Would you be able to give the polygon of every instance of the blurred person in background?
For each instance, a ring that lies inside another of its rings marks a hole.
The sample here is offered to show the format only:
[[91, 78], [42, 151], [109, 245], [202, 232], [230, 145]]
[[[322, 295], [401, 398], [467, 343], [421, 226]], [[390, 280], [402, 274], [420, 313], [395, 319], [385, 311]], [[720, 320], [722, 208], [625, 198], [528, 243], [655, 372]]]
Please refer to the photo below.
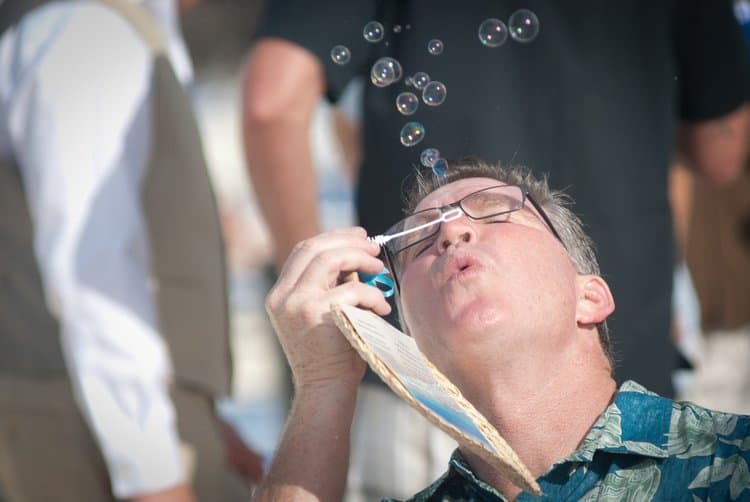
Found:
[[[247, 485], [261, 476], [260, 458], [244, 446], [235, 431], [215, 415], [214, 398], [228, 392], [230, 371], [224, 251], [214, 199], [193, 114], [184, 88], [192, 78], [191, 62], [181, 38], [176, 0], [27, 1], [7, 0], [0, 5], [0, 484], [10, 501], [131, 499], [140, 501], [245, 500], [250, 493]], [[230, 483], [229, 465], [246, 483]]]
[[675, 292], [683, 297], [693, 295], [693, 301], [678, 303], [676, 330], [680, 343], [687, 345], [694, 371], [679, 396], [710, 408], [726, 410], [735, 413], [750, 414], [750, 302], [750, 169], [746, 166], [739, 179], [723, 187], [713, 187], [696, 178], [682, 166], [676, 165], [674, 169], [673, 198], [676, 209], [676, 222], [678, 249], [682, 262], [678, 278], [684, 281]]
[[[680, 345], [685, 347], [693, 368], [678, 396], [711, 408], [746, 414], [750, 414], [750, 301], [750, 163], [746, 162], [738, 178], [725, 186], [713, 186], [678, 163], [673, 166], [670, 178], [670, 191], [675, 224], [678, 264], [675, 286], [676, 332]], [[741, 27], [746, 48], [750, 48], [750, 1], [738, 0], [734, 2], [734, 11]]]
[[685, 259], [698, 298], [701, 336], [694, 384], [685, 397], [706, 406], [750, 415], [750, 171], [746, 168], [740, 179], [725, 187], [712, 187], [696, 179], [694, 183], [685, 253]]
[[[248, 57], [244, 90], [244, 127], [248, 166], [275, 242], [277, 264], [281, 264], [296, 242], [317, 233], [315, 178], [308, 149], [309, 115], [321, 96], [335, 101], [352, 77], [362, 76], [368, 81], [375, 60], [388, 55], [400, 62], [404, 78], [389, 87], [365, 86], [363, 110], [363, 150], [356, 197], [359, 223], [375, 235], [400, 217], [400, 186], [427, 147], [438, 148], [443, 157], [458, 158], [469, 155], [533, 165], [537, 173], [548, 173], [551, 185], [569, 190], [598, 247], [599, 255], [619, 307], [610, 319], [618, 382], [634, 378], [661, 395], [673, 396], [671, 374], [678, 358], [670, 341], [673, 256], [672, 225], [667, 196], [667, 171], [676, 146], [683, 161], [712, 184], [735, 178], [747, 154], [749, 72], [739, 30], [728, 1], [610, 2], [581, 1], [560, 3], [538, 0], [513, 5], [503, 2], [395, 1], [326, 4], [326, 8], [295, 0], [271, 0]], [[522, 44], [509, 36], [503, 45], [492, 48], [478, 39], [478, 28], [484, 19], [508, 19], [519, 6], [532, 10], [540, 24], [537, 38]], [[447, 87], [445, 103], [433, 108], [422, 103], [412, 116], [401, 115], [394, 104], [402, 91], [421, 92], [403, 83], [417, 72], [424, 72]], [[412, 119], [424, 125], [424, 141], [408, 149], [399, 144], [399, 129]], [[363, 29], [370, 20], [382, 23], [382, 37], [373, 44], [363, 38]], [[346, 64], [335, 64], [330, 52], [335, 45], [345, 45], [351, 57]], [[378, 434], [369, 434], [372, 446], [388, 452], [388, 441]], [[384, 469], [397, 470], [394, 453], [379, 460]], [[395, 414], [384, 409], [368, 419], [374, 424]], [[440, 54], [428, 52], [428, 42], [436, 38], [442, 42]], [[354, 443], [352, 454], [365, 447]], [[636, 280], [645, 272], [650, 281]]]

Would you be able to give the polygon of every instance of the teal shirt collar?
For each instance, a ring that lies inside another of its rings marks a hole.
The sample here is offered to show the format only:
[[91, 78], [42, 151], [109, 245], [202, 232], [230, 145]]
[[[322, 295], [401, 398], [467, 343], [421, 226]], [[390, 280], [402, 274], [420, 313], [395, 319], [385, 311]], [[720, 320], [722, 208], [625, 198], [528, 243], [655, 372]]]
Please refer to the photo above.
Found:
[[[607, 407], [574, 453], [563, 461], [591, 461], [596, 451], [639, 455], [654, 458], [668, 458], [668, 440], [673, 406], [671, 400], [659, 396], [649, 391], [634, 381], [626, 381], [620, 387], [612, 404]], [[621, 414], [621, 410], [627, 410], [626, 415]]]
[[[602, 451], [621, 454], [630, 454], [654, 458], [667, 458], [670, 424], [673, 406], [671, 400], [659, 396], [649, 391], [634, 381], [626, 381], [621, 385], [612, 403], [604, 411], [574, 453], [554, 465], [538, 480], [543, 485], [546, 477], [564, 464], [572, 462], [591, 462], [596, 451]], [[465, 479], [470, 483], [494, 495], [500, 500], [505, 500], [494, 488], [476, 477], [457, 449], [451, 459], [449, 472], [429, 488], [437, 488], [451, 470]], [[620, 412], [627, 409], [625, 416]]]

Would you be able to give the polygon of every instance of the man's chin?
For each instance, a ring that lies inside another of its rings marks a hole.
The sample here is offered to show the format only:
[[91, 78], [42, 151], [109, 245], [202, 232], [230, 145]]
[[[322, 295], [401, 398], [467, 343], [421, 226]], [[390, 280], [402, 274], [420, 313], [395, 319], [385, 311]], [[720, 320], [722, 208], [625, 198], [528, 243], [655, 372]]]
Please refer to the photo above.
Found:
[[477, 297], [460, 299], [463, 301], [450, 301], [445, 306], [445, 310], [448, 314], [446, 321], [449, 326], [447, 331], [462, 338], [484, 337], [489, 332], [495, 332], [507, 317], [506, 313], [497, 299], [489, 300], [487, 296], [482, 295]]

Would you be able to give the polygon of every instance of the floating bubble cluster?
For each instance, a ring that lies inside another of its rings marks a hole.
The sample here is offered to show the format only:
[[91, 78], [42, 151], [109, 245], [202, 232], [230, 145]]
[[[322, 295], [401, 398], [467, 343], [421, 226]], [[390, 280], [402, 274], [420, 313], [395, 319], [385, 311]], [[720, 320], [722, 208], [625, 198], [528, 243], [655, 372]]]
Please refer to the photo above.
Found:
[[494, 18], [490, 18], [483, 21], [478, 28], [478, 37], [481, 43], [486, 46], [492, 48], [499, 47], [507, 40], [508, 34], [508, 30], [505, 24], [501, 20]]
[[[494, 48], [503, 45], [509, 37], [520, 43], [529, 43], [538, 36], [540, 29], [539, 20], [535, 13], [527, 9], [518, 9], [510, 16], [507, 24], [496, 18], [485, 19], [478, 27], [477, 36], [484, 46]], [[406, 87], [412, 87], [421, 92], [421, 99], [427, 105], [433, 107], [441, 105], [447, 97], [447, 87], [443, 82], [435, 81], [425, 72], [418, 72], [406, 77], [404, 83]], [[403, 72], [400, 62], [390, 57], [381, 57], [372, 65], [370, 75], [372, 84], [381, 88], [389, 86], [401, 80]], [[431, 167], [440, 185], [447, 180], [447, 163], [437, 148], [427, 148], [420, 153], [420, 163], [426, 167]], [[412, 121], [405, 124], [400, 130], [400, 142], [407, 147], [413, 147], [422, 141], [426, 133], [423, 125], [419, 122]], [[402, 115], [409, 116], [415, 113], [419, 107], [419, 92], [404, 91], [398, 94], [395, 101], [396, 108]], [[382, 41], [385, 36], [385, 29], [382, 23], [374, 20], [366, 23], [362, 30], [364, 41], [375, 44]], [[336, 45], [331, 50], [331, 58], [337, 65], [345, 65], [351, 61], [351, 53], [345, 45]], [[441, 39], [433, 38], [427, 44], [428, 53], [435, 56], [441, 55], [446, 47]], [[392, 31], [398, 35], [404, 27], [399, 24], [393, 24]], [[405, 29], [409, 30], [411, 26], [406, 24]], [[385, 41], [384, 45], [388, 48], [389, 42]]]
[[441, 55], [444, 49], [444, 44], [441, 40], [437, 39], [431, 39], [427, 45], [428, 52], [432, 55]]
[[364, 26], [363, 31], [363, 36], [366, 41], [372, 43], [376, 43], [382, 40], [384, 36], [385, 31], [383, 26], [380, 22], [376, 21], [370, 21]]
[[540, 29], [540, 25], [538, 17], [532, 11], [525, 9], [519, 9], [510, 16], [508, 23], [508, 28], [511, 36], [515, 41], [523, 43], [528, 43], [534, 40], [537, 36]]
[[400, 140], [402, 144], [407, 147], [412, 147], [424, 140], [425, 132], [424, 126], [418, 122], [407, 122], [402, 128], [400, 132]]
[[396, 107], [402, 115], [411, 115], [415, 113], [419, 105], [419, 99], [414, 93], [410, 92], [402, 92], [397, 96], [396, 101]]
[[424, 88], [422, 92], [422, 100], [429, 106], [437, 106], [441, 104], [445, 101], [447, 94], [447, 88], [442, 82], [436, 81], [430, 81]]
[[423, 72], [418, 72], [413, 75], [413, 81], [414, 87], [420, 90], [424, 89], [426, 85], [430, 82], [430, 77], [427, 73]]
[[334, 63], [341, 65], [347, 64], [350, 60], [351, 56], [350, 52], [348, 48], [342, 45], [335, 45], [331, 50], [330, 56]]
[[371, 69], [371, 82], [378, 87], [385, 87], [394, 83], [401, 79], [403, 72], [400, 63], [395, 59], [388, 57], [384, 57], [377, 60], [373, 65]]
[[434, 148], [427, 148], [421, 152], [420, 157], [420, 161], [423, 166], [428, 167], [432, 167], [437, 161], [440, 157], [440, 153], [438, 149]]

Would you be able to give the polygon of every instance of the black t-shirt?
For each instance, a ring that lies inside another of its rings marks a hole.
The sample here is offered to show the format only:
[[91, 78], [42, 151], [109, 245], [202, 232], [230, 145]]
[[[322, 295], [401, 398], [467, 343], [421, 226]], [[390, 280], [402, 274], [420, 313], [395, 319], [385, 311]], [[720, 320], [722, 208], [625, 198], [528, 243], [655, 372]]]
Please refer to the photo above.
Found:
[[[673, 151], [676, 120], [698, 121], [719, 117], [738, 107], [746, 99], [750, 81], [740, 32], [728, 1], [682, 0], [636, 0], [632, 2], [591, 0], [468, 1], [426, 0], [373, 2], [283, 0], [271, 2], [257, 35], [283, 37], [312, 51], [324, 64], [329, 98], [335, 100], [352, 77], [360, 75], [367, 79], [364, 97], [364, 152], [356, 201], [360, 223], [375, 235], [402, 217], [402, 183], [419, 163], [420, 152], [427, 147], [437, 147], [447, 159], [473, 155], [491, 162], [526, 164], [539, 174], [548, 173], [551, 186], [569, 192], [596, 246], [603, 275], [610, 285], [618, 307], [609, 320], [617, 362], [616, 375], [619, 381], [632, 377], [656, 392], [669, 396], [675, 356], [669, 341], [673, 260], [672, 224], [667, 196], [667, 171]], [[369, 84], [370, 67], [377, 58], [390, 55], [401, 63], [405, 77], [421, 70], [447, 86], [447, 100], [437, 108], [421, 105], [415, 114], [406, 118], [395, 109], [396, 94], [410, 89], [403, 80], [384, 89]], [[477, 35], [478, 26], [487, 18], [506, 20], [519, 7], [533, 11], [540, 20], [539, 36], [526, 45], [510, 39], [498, 48], [483, 47]], [[400, 127], [412, 119], [424, 124], [425, 140], [409, 149], [399, 142]], [[362, 27], [373, 19], [385, 25], [385, 39], [374, 45], [363, 40]], [[345, 65], [333, 64], [329, 51], [338, 43], [350, 49], [351, 61]], [[444, 42], [444, 52], [436, 57], [427, 52], [427, 42], [435, 37]]]

